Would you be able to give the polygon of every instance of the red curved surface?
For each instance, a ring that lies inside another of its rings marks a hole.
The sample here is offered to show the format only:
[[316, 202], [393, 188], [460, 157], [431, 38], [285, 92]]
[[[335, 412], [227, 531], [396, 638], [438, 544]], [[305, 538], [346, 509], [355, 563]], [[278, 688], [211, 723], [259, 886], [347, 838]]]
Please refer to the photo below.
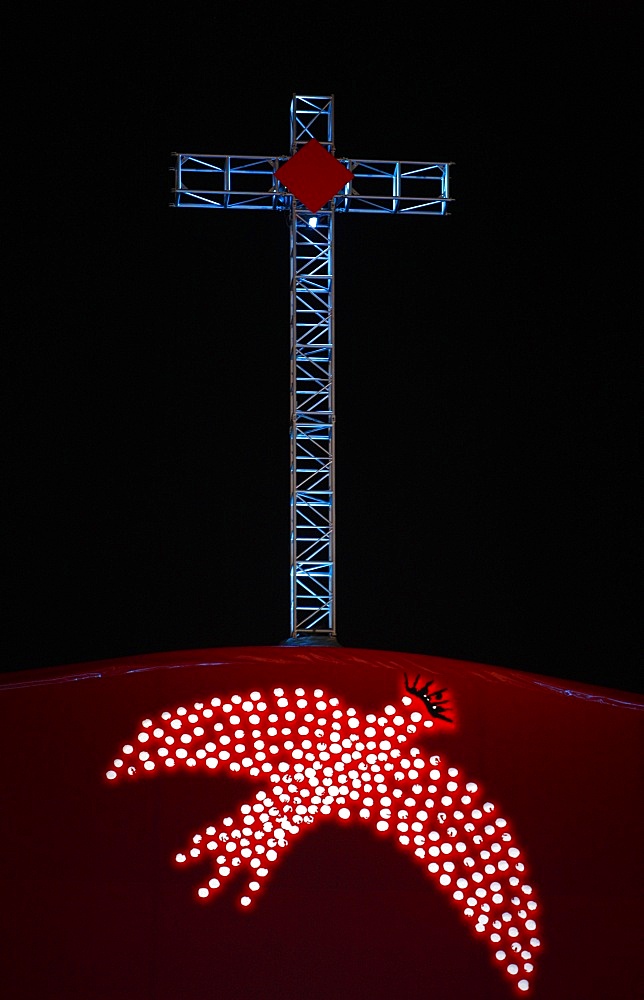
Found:
[[[6, 995], [20, 997], [150, 998], [433, 998], [636, 998], [642, 993], [641, 762], [644, 698], [487, 666], [410, 654], [321, 647], [260, 647], [173, 652], [7, 676], [0, 687], [3, 800], [3, 935]], [[405, 688], [404, 675], [448, 690], [451, 724], [431, 716]]]

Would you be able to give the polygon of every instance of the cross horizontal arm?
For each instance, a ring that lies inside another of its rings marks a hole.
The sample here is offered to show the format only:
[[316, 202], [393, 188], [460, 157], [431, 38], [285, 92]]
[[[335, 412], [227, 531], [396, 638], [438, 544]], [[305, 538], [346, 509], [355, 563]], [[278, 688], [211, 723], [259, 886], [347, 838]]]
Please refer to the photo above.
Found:
[[[237, 208], [290, 211], [294, 197], [273, 175], [290, 157], [233, 156], [204, 154], [175, 154], [175, 184], [173, 189], [176, 207], [209, 208]], [[331, 211], [361, 213], [446, 215], [449, 202], [449, 163], [338, 159], [355, 177], [322, 209], [320, 214]]]

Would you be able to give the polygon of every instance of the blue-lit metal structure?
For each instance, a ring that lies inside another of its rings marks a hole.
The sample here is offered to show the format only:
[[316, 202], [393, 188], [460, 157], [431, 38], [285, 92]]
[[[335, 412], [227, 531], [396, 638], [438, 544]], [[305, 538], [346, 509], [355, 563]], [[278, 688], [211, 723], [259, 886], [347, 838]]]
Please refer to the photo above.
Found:
[[174, 205], [185, 208], [276, 210], [290, 213], [291, 390], [291, 643], [332, 643], [336, 641], [335, 589], [334, 360], [334, 223], [336, 212], [363, 213], [446, 215], [449, 199], [449, 163], [339, 159], [354, 177], [314, 215], [274, 176], [281, 166], [313, 138], [334, 157], [333, 96], [318, 97], [294, 95], [291, 106], [291, 143], [289, 156], [243, 156], [175, 153]]

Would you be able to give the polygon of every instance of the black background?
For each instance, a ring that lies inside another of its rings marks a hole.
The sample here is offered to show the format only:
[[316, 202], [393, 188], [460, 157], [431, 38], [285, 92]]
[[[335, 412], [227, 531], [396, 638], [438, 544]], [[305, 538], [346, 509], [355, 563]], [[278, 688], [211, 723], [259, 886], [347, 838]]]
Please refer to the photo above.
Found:
[[335, 133], [338, 156], [454, 161], [449, 218], [367, 216], [337, 219], [337, 623], [341, 644], [460, 658], [636, 691], [642, 687], [635, 655], [634, 456], [634, 334], [639, 329], [627, 276], [632, 224], [621, 175], [635, 115], [627, 16], [613, 8], [566, 4], [555, 7], [425, 8], [419, 13], [365, 8], [149, 9], [38, 19], [16, 33], [6, 197], [18, 226], [9, 246], [6, 390], [7, 584], [2, 669], [12, 671], [162, 650], [279, 643], [288, 636], [288, 230], [282, 214], [171, 210], [171, 151], [287, 155], [291, 94], [335, 94]]

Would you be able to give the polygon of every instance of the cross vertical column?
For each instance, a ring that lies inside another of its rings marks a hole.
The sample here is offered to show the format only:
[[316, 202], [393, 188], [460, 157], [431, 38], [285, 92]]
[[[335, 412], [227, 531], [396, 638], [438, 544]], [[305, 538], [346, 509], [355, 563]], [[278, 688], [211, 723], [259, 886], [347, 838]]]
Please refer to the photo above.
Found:
[[[290, 510], [291, 514], [291, 643], [336, 642], [335, 597], [334, 363], [334, 202], [315, 214], [293, 197], [291, 209], [290, 279], [291, 283], [291, 426], [290, 430], [291, 480]], [[333, 98], [294, 97], [291, 107], [291, 156], [314, 138], [333, 155]]]

